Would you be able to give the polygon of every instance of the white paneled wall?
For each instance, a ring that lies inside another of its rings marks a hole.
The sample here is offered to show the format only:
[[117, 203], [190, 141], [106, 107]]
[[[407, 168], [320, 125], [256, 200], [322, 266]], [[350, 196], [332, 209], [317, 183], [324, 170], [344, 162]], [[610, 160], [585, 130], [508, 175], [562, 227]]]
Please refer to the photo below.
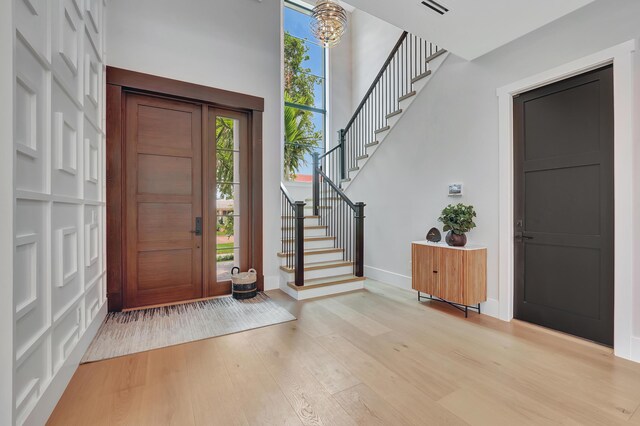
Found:
[[13, 0], [15, 32], [14, 47], [14, 141], [15, 151], [14, 174], [15, 212], [14, 291], [14, 424], [37, 423], [50, 412], [78, 362], [79, 355], [90, 341], [106, 310], [105, 237], [104, 30], [105, 0]]

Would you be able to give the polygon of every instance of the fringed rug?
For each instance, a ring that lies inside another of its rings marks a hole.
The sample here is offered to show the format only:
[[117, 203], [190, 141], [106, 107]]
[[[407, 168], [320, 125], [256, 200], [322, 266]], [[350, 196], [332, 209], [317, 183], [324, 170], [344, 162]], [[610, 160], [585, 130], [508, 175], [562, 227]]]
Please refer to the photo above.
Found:
[[184, 304], [125, 312], [109, 313], [80, 363], [87, 363], [199, 340], [295, 320], [292, 314], [274, 302], [265, 293], [259, 293], [255, 298], [242, 301], [226, 297]]

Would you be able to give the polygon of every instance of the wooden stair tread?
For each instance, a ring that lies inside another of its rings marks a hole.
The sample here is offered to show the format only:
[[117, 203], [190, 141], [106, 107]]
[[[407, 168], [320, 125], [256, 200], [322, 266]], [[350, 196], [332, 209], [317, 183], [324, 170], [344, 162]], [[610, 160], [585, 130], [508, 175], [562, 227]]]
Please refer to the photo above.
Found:
[[[328, 254], [335, 253], [339, 253], [345, 250], [341, 248], [325, 248], [321, 249], [308, 249], [304, 250], [304, 256], [311, 255]], [[277, 252], [278, 257], [285, 257], [292, 256], [296, 253], [292, 252]]]
[[374, 131], [376, 132], [373, 133], [377, 134], [382, 133], [386, 131], [390, 130], [390, 126], [385, 126], [381, 128]]
[[[338, 261], [314, 262], [305, 264], [304, 271], [311, 271], [325, 269], [330, 269], [336, 267], [353, 266], [353, 262], [349, 261], [343, 261], [342, 260]], [[288, 273], [295, 273], [295, 268], [290, 268], [286, 266], [281, 266], [280, 269]]]
[[[325, 229], [329, 227], [322, 225], [316, 225], [312, 226], [310, 225], [306, 225], [308, 226], [304, 226], [305, 231], [306, 230], [319, 229]], [[281, 227], [281, 230], [293, 230], [296, 228], [294, 227]]]
[[367, 278], [363, 277], [358, 277], [352, 274], [348, 274], [346, 275], [341, 275], [329, 277], [307, 280], [305, 280], [304, 286], [296, 286], [294, 282], [288, 282], [287, 285], [292, 288], [298, 291], [302, 291], [311, 289], [347, 283], [354, 282], [363, 281]]
[[428, 70], [427, 71], [413, 78], [412, 77], [411, 83], [413, 84], [422, 79], [431, 75], [431, 71], [429, 70]]
[[393, 117], [402, 113], [404, 111], [401, 109], [399, 109], [386, 115], [386, 119], [389, 119]]
[[362, 160], [367, 158], [370, 156], [367, 154], [363, 154], [365, 155], [361, 155], [357, 157], [356, 156], [356, 160]]
[[[315, 236], [313, 237], [305, 237], [304, 240], [306, 242], [316, 241], [320, 241], [335, 240], [336, 237], [332, 236]], [[287, 243], [293, 242], [296, 240], [294, 239], [285, 239], [281, 241], [283, 241]]]
[[398, 99], [399, 102], [403, 101], [411, 97], [416, 95], [416, 91], [412, 91], [402, 96]]
[[448, 51], [446, 49], [442, 49], [437, 52], [431, 55], [425, 59], [425, 63], [428, 63], [433, 60], [445, 53]]
[[365, 148], [366, 148], [378, 145], [379, 143], [379, 141], [372, 141], [372, 142], [365, 144]]

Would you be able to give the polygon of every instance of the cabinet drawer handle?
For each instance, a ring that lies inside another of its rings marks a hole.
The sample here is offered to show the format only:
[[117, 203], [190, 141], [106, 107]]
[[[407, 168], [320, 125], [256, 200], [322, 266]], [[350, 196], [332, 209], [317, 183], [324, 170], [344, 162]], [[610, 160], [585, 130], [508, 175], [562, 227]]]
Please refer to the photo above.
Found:
[[438, 272], [439, 271], [434, 271], [432, 272], [437, 274]]

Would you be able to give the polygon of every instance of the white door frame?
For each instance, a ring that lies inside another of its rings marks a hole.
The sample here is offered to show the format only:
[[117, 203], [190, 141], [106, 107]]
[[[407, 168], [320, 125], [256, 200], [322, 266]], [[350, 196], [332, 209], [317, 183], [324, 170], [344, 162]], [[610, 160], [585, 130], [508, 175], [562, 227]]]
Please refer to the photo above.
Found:
[[499, 99], [499, 236], [499, 318], [506, 321], [513, 319], [514, 289], [514, 225], [513, 96], [558, 81], [613, 63], [614, 83], [614, 191], [615, 220], [614, 301], [614, 354], [632, 360], [633, 321], [632, 300], [634, 247], [633, 222], [634, 195], [632, 182], [634, 177], [633, 170], [634, 68], [634, 54], [636, 47], [636, 39], [626, 42], [586, 57], [499, 88], [497, 92]]

